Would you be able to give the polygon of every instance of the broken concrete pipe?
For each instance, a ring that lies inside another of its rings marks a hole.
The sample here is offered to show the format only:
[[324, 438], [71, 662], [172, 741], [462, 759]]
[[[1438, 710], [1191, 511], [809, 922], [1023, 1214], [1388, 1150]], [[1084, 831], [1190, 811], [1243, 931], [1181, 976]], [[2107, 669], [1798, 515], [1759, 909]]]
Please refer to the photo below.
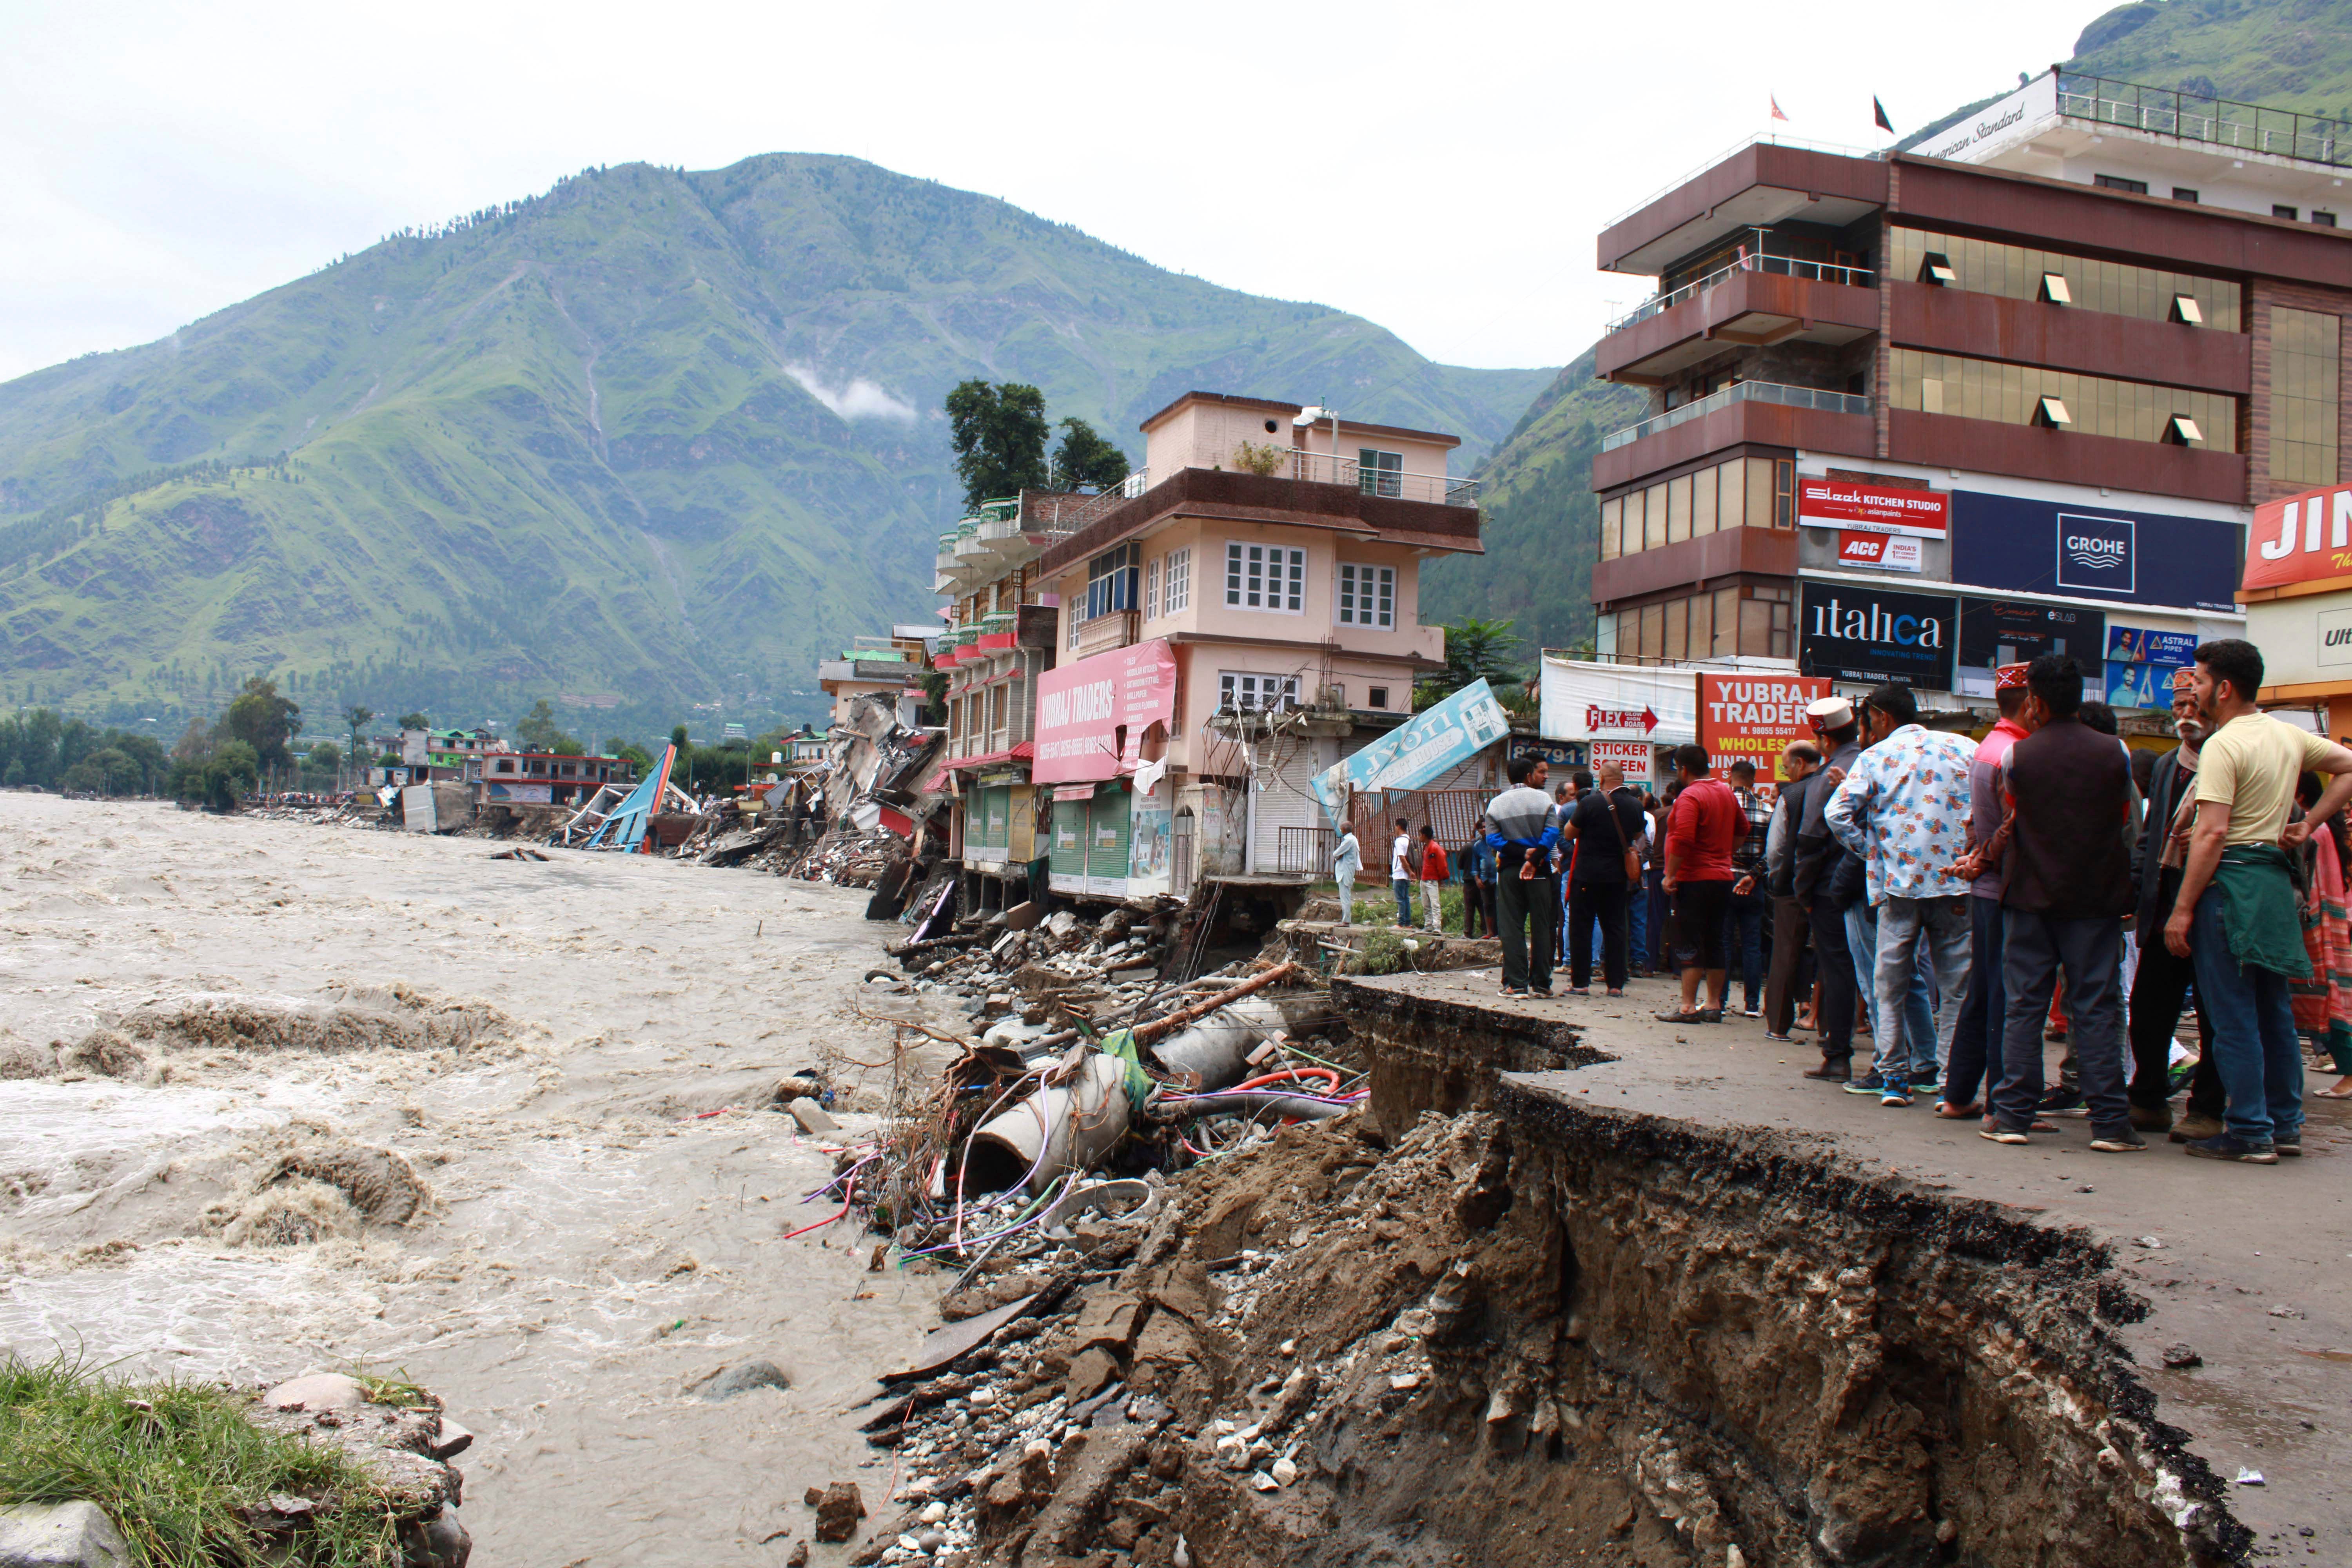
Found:
[[1061, 1174], [1092, 1166], [1128, 1131], [1130, 1106], [1125, 1089], [1125, 1064], [1118, 1058], [1097, 1053], [1085, 1057], [1069, 1084], [1043, 1088], [985, 1123], [971, 1136], [963, 1170], [969, 1190], [999, 1191], [1024, 1184], [1032, 1194], [1038, 1194]]
[[1152, 1053], [1176, 1081], [1201, 1091], [1222, 1089], [1242, 1080], [1248, 1073], [1247, 1056], [1265, 1041], [1286, 1027], [1287, 1021], [1280, 1004], [1266, 998], [1251, 996], [1152, 1047]]

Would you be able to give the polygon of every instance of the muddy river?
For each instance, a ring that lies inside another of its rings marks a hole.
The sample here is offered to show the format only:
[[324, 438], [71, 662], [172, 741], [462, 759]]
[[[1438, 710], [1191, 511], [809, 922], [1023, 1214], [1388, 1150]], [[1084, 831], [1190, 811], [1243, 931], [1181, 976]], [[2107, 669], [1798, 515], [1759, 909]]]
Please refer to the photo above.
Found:
[[[754, 1109], [782, 1074], [828, 1066], [846, 1091], [845, 1136], [876, 1125], [894, 1046], [888, 1007], [859, 985], [891, 928], [862, 920], [866, 894], [642, 858], [556, 852], [549, 863], [491, 860], [492, 844], [0, 793], [0, 1072], [37, 1072], [62, 1042], [61, 1066], [0, 1082], [0, 1344], [27, 1357], [61, 1352], [142, 1374], [269, 1380], [323, 1367], [398, 1371], [438, 1392], [478, 1441], [460, 1461], [477, 1563], [593, 1565], [777, 1563], [807, 1524], [805, 1485], [854, 1478], [873, 1500], [890, 1479], [843, 1414], [934, 1323], [937, 1278], [867, 1270], [871, 1243], [839, 1226], [782, 1240], [831, 1210], [803, 1196], [830, 1177], [831, 1157], [789, 1117]], [[713, 1402], [689, 1392], [709, 1372], [754, 1357], [775, 1362], [794, 1384]], [[331, 1178], [358, 1161], [396, 1187], [373, 1213]]]

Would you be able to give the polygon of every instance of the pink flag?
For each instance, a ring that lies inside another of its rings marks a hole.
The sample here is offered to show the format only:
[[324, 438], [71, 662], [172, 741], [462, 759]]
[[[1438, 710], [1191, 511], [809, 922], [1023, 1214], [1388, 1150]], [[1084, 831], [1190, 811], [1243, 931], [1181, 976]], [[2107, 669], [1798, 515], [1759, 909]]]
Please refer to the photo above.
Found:
[[1770, 116], [1772, 120], [1783, 121], [1787, 121], [1789, 118], [1782, 110], [1778, 103], [1776, 95], [1768, 95], [1770, 104]]

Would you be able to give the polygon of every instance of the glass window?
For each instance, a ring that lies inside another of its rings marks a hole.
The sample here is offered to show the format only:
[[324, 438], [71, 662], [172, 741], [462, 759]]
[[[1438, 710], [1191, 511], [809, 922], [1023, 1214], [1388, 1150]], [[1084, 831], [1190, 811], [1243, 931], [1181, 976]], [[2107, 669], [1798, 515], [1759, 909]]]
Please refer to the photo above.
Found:
[[1777, 529], [1790, 529], [1795, 526], [1795, 489], [1793, 459], [1776, 459], [1773, 463], [1774, 485], [1774, 500], [1772, 514], [1772, 526]]
[[1298, 680], [1297, 675], [1280, 676], [1246, 672], [1220, 671], [1220, 710], [1240, 712], [1294, 708], [1297, 705]]
[[2272, 429], [2271, 479], [2305, 487], [2335, 484], [2339, 475], [2338, 433], [2341, 321], [2336, 316], [2275, 307], [2272, 312]]
[[1160, 562], [1156, 558], [1146, 563], [1145, 571], [1144, 607], [1146, 619], [1157, 618], [1160, 614]]
[[1638, 651], [1641, 658], [1653, 659], [1661, 657], [1664, 627], [1664, 605], [1652, 604], [1640, 609], [1640, 637]]
[[1336, 624], [1388, 628], [1394, 626], [1395, 568], [1340, 562], [1338, 569]]
[[1892, 352], [1893, 407], [2030, 426], [2043, 397], [2056, 398], [2073, 416], [2072, 429], [2081, 433], [2154, 442], [2162, 441], [2174, 415], [2185, 416], [2198, 424], [2209, 450], [2235, 451], [2237, 400], [2226, 395], [2187, 391], [2029, 366], [2006, 364], [1898, 348]]
[[1738, 623], [1740, 591], [1737, 586], [1718, 590], [1713, 595], [1712, 636], [1711, 656], [1717, 658], [1727, 658], [1738, 654]]
[[1360, 488], [1363, 493], [1387, 497], [1402, 496], [1402, 454], [1360, 448], [1359, 458], [1359, 473]]
[[1620, 552], [1620, 533], [1624, 510], [1624, 498], [1616, 498], [1602, 502], [1600, 510], [1600, 559], [1605, 561], [1618, 558]]
[[1703, 594], [1692, 597], [1688, 602], [1688, 628], [1685, 658], [1703, 659], [1710, 657], [1712, 650], [1712, 623], [1713, 595]]
[[1770, 652], [1772, 613], [1776, 606], [1760, 599], [1747, 599], [1739, 606], [1738, 635], [1738, 653], [1743, 656], [1769, 657]]
[[1089, 563], [1084, 617], [1087, 619], [1136, 607], [1139, 549], [1130, 542], [1097, 555]]
[[1746, 460], [1747, 482], [1746, 518], [1749, 526], [1769, 527], [1773, 515], [1772, 475], [1773, 462], [1768, 458], [1750, 458]]
[[1743, 459], [1734, 458], [1720, 465], [1717, 470], [1718, 527], [1728, 529], [1741, 526], [1744, 519], [1745, 483]]
[[1691, 514], [1692, 483], [1690, 476], [1685, 475], [1669, 479], [1666, 483], [1667, 512], [1667, 539], [1669, 543], [1684, 542], [1691, 537]]
[[1681, 659], [1686, 657], [1689, 600], [1676, 599], [1665, 603], [1664, 608], [1663, 657], [1669, 659]]
[[1171, 616], [1188, 610], [1191, 581], [1191, 550], [1189, 546], [1170, 552], [1166, 558], [1165, 579], [1165, 613]]
[[1649, 486], [1645, 493], [1644, 509], [1645, 514], [1644, 531], [1645, 548], [1653, 549], [1661, 547], [1667, 542], [1667, 511], [1664, 483]]
[[1296, 614], [1303, 608], [1305, 551], [1297, 548], [1228, 542], [1225, 602], [1228, 607]]
[[[2173, 297], [2185, 294], [2198, 302], [2209, 329], [2233, 331], [2240, 330], [2240, 287], [2234, 282], [2085, 258], [1900, 226], [1889, 229], [1889, 274], [1901, 279], [1916, 278], [1927, 254], [1947, 256], [1958, 276], [1945, 286], [2025, 300], [2039, 299], [2044, 274], [2064, 278], [2075, 308], [2158, 321], [2171, 320]], [[2196, 192], [2185, 192], [2185, 199], [2195, 201]], [[2184, 192], [2176, 188], [2175, 199], [2184, 199]]]
[[1715, 531], [1717, 524], [1717, 469], [1711, 467], [1692, 474], [1692, 519], [1691, 531], [1693, 537], [1703, 537]]

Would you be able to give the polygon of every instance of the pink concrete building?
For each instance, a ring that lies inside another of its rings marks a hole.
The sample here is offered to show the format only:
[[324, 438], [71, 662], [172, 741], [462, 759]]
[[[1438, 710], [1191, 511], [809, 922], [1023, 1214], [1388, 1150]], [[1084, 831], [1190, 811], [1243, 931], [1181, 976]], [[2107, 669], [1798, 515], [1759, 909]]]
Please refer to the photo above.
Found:
[[1435, 555], [1482, 550], [1474, 485], [1445, 473], [1455, 437], [1351, 421], [1291, 404], [1194, 391], [1144, 421], [1148, 471], [1038, 556], [1036, 584], [1059, 607], [1055, 668], [1040, 679], [1033, 778], [1051, 811], [1052, 886], [1062, 891], [1109, 896], [1185, 890], [1199, 875], [1279, 876], [1313, 874], [1319, 816], [1306, 780], [1410, 714], [1414, 679], [1443, 667], [1444, 630], [1419, 621], [1420, 565]]

